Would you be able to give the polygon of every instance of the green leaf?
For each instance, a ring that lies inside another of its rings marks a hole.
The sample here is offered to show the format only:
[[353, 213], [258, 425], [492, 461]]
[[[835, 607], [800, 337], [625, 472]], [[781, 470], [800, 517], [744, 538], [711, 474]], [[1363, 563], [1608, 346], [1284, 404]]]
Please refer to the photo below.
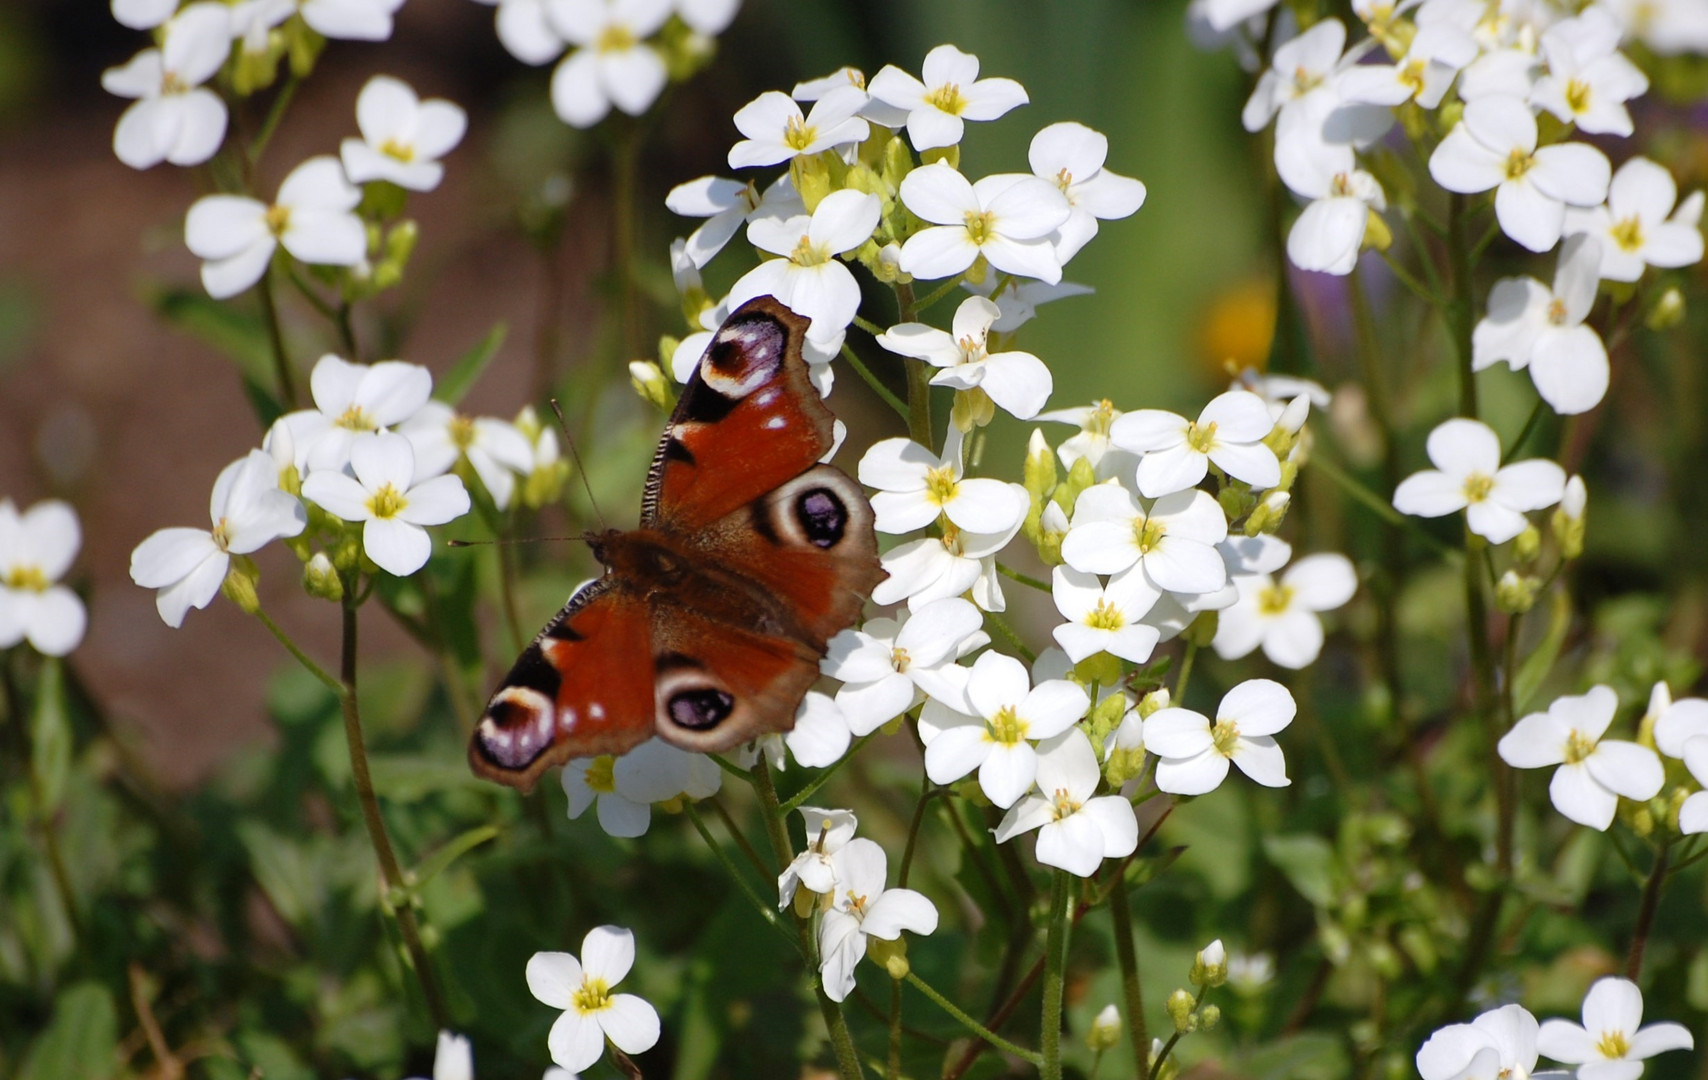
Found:
[[497, 354], [507, 335], [507, 323], [499, 322], [494, 325], [487, 335], [461, 356], [444, 376], [437, 380], [434, 394], [435, 398], [448, 404], [455, 405], [464, 397]]
[[1299, 892], [1317, 908], [1326, 908], [1334, 897], [1335, 855], [1332, 845], [1322, 837], [1306, 834], [1265, 837], [1262, 842], [1265, 854]]
[[37, 684], [32, 733], [32, 767], [40, 787], [42, 805], [36, 809], [44, 818], [53, 815], [61, 804], [70, 772], [73, 740], [66, 704], [63, 671], [57, 659], [46, 658], [43, 662]]
[[98, 983], [86, 982], [70, 986], [57, 997], [50, 1026], [35, 1040], [14, 1080], [105, 1080], [115, 1074], [117, 1063], [117, 1013], [109, 992]]
[[424, 885], [451, 865], [455, 860], [474, 848], [498, 836], [500, 831], [496, 826], [484, 825], [467, 831], [452, 840], [422, 862], [416, 869], [417, 887]]

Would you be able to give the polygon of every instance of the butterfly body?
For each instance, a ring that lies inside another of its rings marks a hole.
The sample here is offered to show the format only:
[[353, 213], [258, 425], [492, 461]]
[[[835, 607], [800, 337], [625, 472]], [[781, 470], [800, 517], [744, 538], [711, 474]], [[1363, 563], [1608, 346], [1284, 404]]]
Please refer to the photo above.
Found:
[[716, 753], [765, 733], [788, 730], [832, 636], [855, 620], [867, 594], [885, 575], [878, 562], [872, 510], [858, 484], [833, 466], [818, 463], [832, 446], [833, 418], [811, 385], [800, 349], [807, 323], [774, 300], [763, 296], [743, 306], [719, 329], [679, 402], [652, 461], [639, 529], [605, 531], [588, 539], [606, 574], [579, 591], [524, 652], [493, 696], [471, 739], [469, 758], [475, 773], [528, 791], [546, 767], [577, 757], [623, 753], [654, 735], [685, 749]]

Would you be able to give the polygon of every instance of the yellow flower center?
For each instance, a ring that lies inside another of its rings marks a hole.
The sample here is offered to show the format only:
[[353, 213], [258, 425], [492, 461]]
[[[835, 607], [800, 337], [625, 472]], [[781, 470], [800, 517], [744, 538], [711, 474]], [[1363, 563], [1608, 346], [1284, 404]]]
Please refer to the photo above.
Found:
[[14, 567], [8, 572], [0, 576], [0, 584], [19, 591], [43, 592], [48, 588], [50, 583], [39, 567], [34, 565], [20, 565]]
[[1583, 113], [1589, 108], [1591, 100], [1591, 86], [1579, 79], [1570, 79], [1564, 91], [1564, 97], [1569, 108], [1574, 114]]
[[276, 238], [281, 236], [288, 226], [291, 212], [289, 207], [280, 205], [273, 205], [268, 208], [264, 215], [264, 222], [271, 235]]
[[1293, 77], [1293, 84], [1296, 94], [1302, 96], [1322, 83], [1322, 76], [1301, 66], [1296, 68]]
[[1259, 591], [1258, 602], [1259, 613], [1270, 616], [1280, 615], [1288, 610], [1295, 592], [1293, 588], [1279, 584], [1273, 584]]
[[610, 1007], [612, 997], [609, 985], [603, 978], [585, 977], [582, 983], [572, 994], [572, 1004], [577, 1011], [584, 1014], [599, 1011]]
[[1082, 806], [1080, 802], [1073, 800], [1066, 789], [1058, 788], [1054, 792], [1052, 800], [1052, 812], [1054, 820], [1059, 821], [1064, 819], [1079, 811]]
[[1027, 723], [1017, 715], [1012, 706], [1003, 706], [987, 722], [986, 740], [1005, 746], [1014, 746], [1024, 741], [1028, 728]]
[[1091, 628], [1101, 630], [1119, 630], [1125, 625], [1126, 621], [1122, 613], [1105, 599], [1100, 599], [1095, 607], [1085, 618], [1085, 624]]
[[1550, 303], [1547, 310], [1547, 319], [1552, 325], [1563, 326], [1568, 323], [1568, 314], [1566, 306], [1563, 300], [1556, 297]]
[[1464, 482], [1463, 492], [1468, 502], [1474, 504], [1479, 503], [1486, 500], [1492, 490], [1494, 482], [1492, 478], [1480, 473], [1472, 473]]
[[372, 431], [377, 430], [378, 426], [373, 417], [369, 415], [360, 404], [352, 404], [333, 421], [335, 426], [354, 431]]
[[1332, 178], [1329, 188], [1331, 197], [1346, 197], [1354, 195], [1351, 179], [1347, 173], [1338, 173]]
[[407, 500], [394, 486], [388, 482], [370, 496], [367, 502], [367, 506], [377, 519], [386, 519], [394, 517], [408, 505]]
[[956, 343], [961, 355], [960, 363], [967, 364], [980, 362], [987, 358], [986, 347], [986, 339], [983, 335], [976, 337], [969, 335], [958, 339]]
[[212, 530], [211, 534], [214, 542], [221, 551], [228, 550], [230, 539], [231, 527], [227, 518], [222, 516]]
[[854, 893], [850, 890], [846, 899], [850, 914], [863, 919], [869, 900], [866, 896]]
[[1133, 528], [1134, 532], [1135, 543], [1142, 554], [1147, 554], [1153, 550], [1166, 535], [1167, 529], [1163, 523], [1149, 519], [1141, 520], [1135, 519]]
[[893, 647], [891, 656], [892, 668], [899, 673], [904, 673], [908, 670], [911, 660], [907, 650], [899, 647]]
[[1101, 399], [1095, 404], [1091, 413], [1084, 422], [1083, 430], [1090, 434], [1107, 437], [1115, 415], [1114, 407], [1110, 399]]
[[967, 211], [964, 215], [964, 223], [972, 243], [981, 247], [995, 236], [995, 215], [988, 211]]
[[461, 451], [466, 451], [472, 444], [475, 438], [475, 427], [472, 419], [458, 414], [452, 418], [448, 425], [448, 433], [454, 445]]
[[602, 52], [618, 52], [630, 50], [637, 44], [635, 36], [626, 25], [612, 24], [604, 28], [597, 41], [595, 47]]
[[959, 116], [964, 110], [968, 103], [959, 86], [953, 83], [945, 83], [928, 93], [924, 99], [926, 103], [952, 116]]
[[1065, 166], [1056, 173], [1055, 182], [1061, 191], [1066, 195], [1073, 182], [1074, 178], [1072, 173]]
[[945, 466], [928, 469], [926, 476], [926, 496], [934, 505], [942, 506], [956, 497], [958, 486], [954, 474], [953, 466]]
[[789, 256], [790, 260], [797, 265], [803, 267], [811, 267], [828, 262], [831, 256], [828, 250], [821, 245], [814, 245], [809, 236], [804, 233]]
[[1213, 727], [1212, 733], [1213, 747], [1218, 754], [1228, 758], [1232, 757], [1239, 734], [1238, 723], [1230, 719], [1218, 718]]
[[1574, 729], [1568, 736], [1564, 754], [1566, 764], [1576, 764], [1580, 763], [1592, 754], [1597, 746], [1596, 741], [1588, 738]]
[[1505, 166], [1505, 176], [1508, 181], [1516, 180], [1521, 178], [1534, 166], [1534, 159], [1533, 155], [1522, 150], [1514, 148], [1509, 154]]
[[1597, 1050], [1608, 1059], [1623, 1059], [1630, 1050], [1630, 1042], [1627, 1036], [1621, 1031], [1605, 1032], [1597, 1043]]
[[785, 127], [784, 138], [785, 144], [798, 153], [804, 151], [817, 137], [816, 126], [807, 125], [804, 118], [797, 115], [789, 119]]
[[1644, 242], [1641, 221], [1636, 215], [1618, 220], [1609, 233], [1620, 249], [1628, 253], [1634, 253], [1640, 249]]
[[394, 139], [388, 139], [380, 146], [380, 152], [384, 155], [402, 163], [412, 163], [415, 158], [415, 150], [413, 146]]
[[1400, 82], [1405, 85], [1414, 97], [1422, 93], [1425, 88], [1425, 80], [1426, 62], [1419, 59], [1410, 59], [1404, 66], [1400, 68], [1397, 74]]
[[1215, 421], [1203, 426], [1193, 421], [1189, 426], [1186, 439], [1188, 445], [1194, 450], [1201, 453], [1207, 453], [1214, 448], [1217, 425]]
[[181, 94], [186, 93], [192, 88], [176, 72], [165, 71], [162, 78], [161, 91], [162, 95]]
[[602, 755], [594, 759], [587, 769], [585, 779], [587, 786], [596, 793], [605, 794], [613, 793], [615, 789], [614, 778], [614, 768], [615, 758], [610, 755]]

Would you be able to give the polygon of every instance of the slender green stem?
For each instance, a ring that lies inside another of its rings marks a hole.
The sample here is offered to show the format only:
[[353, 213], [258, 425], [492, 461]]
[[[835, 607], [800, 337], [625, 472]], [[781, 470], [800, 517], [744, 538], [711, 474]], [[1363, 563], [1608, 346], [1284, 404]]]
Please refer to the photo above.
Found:
[[354, 330], [352, 318], [352, 306], [349, 300], [343, 298], [336, 309], [335, 321], [342, 345], [349, 360], [358, 363], [362, 360]]
[[762, 878], [769, 877], [771, 873], [758, 852], [744, 834], [720, 799], [713, 795], [708, 801], [731, 837], [737, 844]]
[[1048, 593], [1054, 590], [1050, 583], [1026, 574], [997, 561], [996, 566], [998, 573], [1013, 580], [1036, 590]]
[[798, 792], [779, 806], [780, 812], [785, 815], [796, 810], [815, 794], [873, 737], [872, 733], [855, 740], [848, 752], [837, 761], [823, 770]]
[[[908, 422], [910, 438], [935, 452], [937, 447], [933, 440], [930, 394], [931, 368], [924, 361], [907, 357], [904, 362], [907, 379]], [[897, 284], [895, 288], [898, 299], [899, 322], [914, 322], [916, 308], [911, 284]]]
[[1518, 435], [1510, 442], [1500, 462], [1504, 466], [1510, 462], [1539, 426], [1547, 409], [1544, 401], [1538, 398]]
[[[960, 275], [950, 279], [917, 302], [914, 306], [915, 313], [927, 310], [960, 287], [965, 275]], [[999, 287], [995, 292], [1001, 291]]]
[[901, 1080], [902, 1019], [902, 984], [899, 980], [891, 979], [891, 989], [890, 1004], [888, 1015], [888, 1052], [885, 1073], [887, 1080]]
[[271, 103], [268, 113], [255, 137], [248, 148], [247, 159], [248, 165], [252, 167], [258, 163], [289, 106], [301, 82], [300, 78], [293, 73], [288, 76]]
[[[340, 698], [353, 779], [366, 826], [379, 863], [384, 884], [388, 893], [400, 893], [405, 885], [405, 878], [388, 834], [370, 775], [358, 703], [357, 683], [358, 657], [356, 581], [345, 581], [345, 601], [342, 608], [341, 689]], [[442, 1030], [450, 1026], [449, 1014], [433, 973], [410, 896], [403, 896], [392, 907], [414, 971], [435, 1026]]]
[[1646, 944], [1653, 922], [1666, 876], [1670, 852], [1670, 846], [1662, 846], [1656, 854], [1653, 867], [1644, 886], [1641, 897], [1638, 916], [1627, 958], [1625, 976], [1633, 982], [1638, 982], [1641, 974]]
[[337, 307], [320, 295], [314, 286], [303, 277], [298, 267], [288, 257], [280, 256], [274, 265], [283, 265], [290, 283], [305, 300], [323, 317], [334, 324], [338, 321], [339, 315]]
[[304, 653], [284, 631], [263, 610], [257, 609], [255, 615], [287, 650], [311, 675], [336, 694], [343, 695], [344, 686]]
[[925, 982], [914, 972], [910, 971], [906, 977], [907, 981], [957, 1021], [984, 1041], [1001, 1051], [1020, 1058], [1035, 1066], [1044, 1067], [1045, 1058], [1036, 1051], [1028, 1050], [1003, 1038], [983, 1025]]
[[1460, 556], [1459, 550], [1448, 545], [1423, 528], [1416, 520], [1399, 512], [1389, 502], [1371, 490], [1322, 454], [1311, 457], [1308, 467], [1325, 475], [1347, 494], [1370, 510], [1384, 522], [1403, 529], [1426, 544], [1450, 562], [1457, 561]]
[[1045, 950], [1046, 962], [1043, 987], [1040, 1044], [1042, 1059], [1040, 1075], [1045, 1080], [1061, 1080], [1060, 1043], [1068, 929], [1067, 920], [1069, 893], [1069, 876], [1066, 871], [1056, 870], [1053, 875]]
[[856, 315], [853, 324], [858, 328], [875, 337], [886, 332], [885, 328], [863, 317]]
[[57, 831], [48, 807], [42, 779], [37, 770], [30, 724], [13, 666], [18, 650], [0, 650], [0, 678], [8, 725], [12, 729], [20, 764], [26, 773], [31, 814], [35, 819], [52, 882], [75, 940], [82, 941], [85, 935], [82, 915], [58, 841]]
[[885, 386], [845, 341], [841, 351], [844, 358], [867, 385], [887, 404], [905, 419], [909, 416], [908, 406], [904, 401]]
[[921, 791], [910, 822], [907, 838], [897, 875], [897, 888], [906, 887], [925, 813], [932, 797], [939, 789], [934, 788], [929, 775], [923, 775], [921, 783]]
[[1185, 696], [1198, 648], [1196, 642], [1189, 640], [1184, 651], [1181, 666], [1171, 698], [1172, 703], [1177, 706], [1184, 707]]
[[271, 262], [259, 281], [257, 290], [267, 331], [281, 398], [287, 409], [295, 409], [297, 400], [295, 380], [285, 344], [273, 285], [273, 267]]
[[782, 923], [777, 913], [759, 894], [755, 888], [716, 841], [693, 802], [684, 802], [684, 811], [692, 825], [725, 870], [727, 874], [748, 900], [763, 922], [779, 934], [792, 948], [801, 949], [801, 942]]
[[1117, 958], [1121, 973], [1124, 1002], [1130, 1040], [1133, 1046], [1138, 1080], [1147, 1080], [1149, 1075], [1147, 1054], [1149, 1043], [1136, 953], [1123, 863], [1112, 876], [1109, 901], [1113, 924]]
[[1409, 271], [1403, 265], [1390, 251], [1382, 251], [1381, 257], [1395, 277], [1423, 301], [1433, 307], [1440, 306], [1440, 297]]
[[1451, 197], [1448, 230], [1448, 251], [1452, 290], [1448, 308], [1448, 323], [1460, 364], [1460, 416], [1478, 419], [1478, 398], [1473, 365], [1472, 339], [1474, 327], [1474, 304], [1472, 290], [1472, 255], [1466, 237], [1467, 202], [1465, 196], [1454, 193]]
[[987, 626], [996, 631], [996, 635], [1002, 638], [1007, 645], [1016, 652], [1029, 664], [1036, 658], [1034, 653], [1000, 615], [993, 612], [984, 612], [984, 621]]

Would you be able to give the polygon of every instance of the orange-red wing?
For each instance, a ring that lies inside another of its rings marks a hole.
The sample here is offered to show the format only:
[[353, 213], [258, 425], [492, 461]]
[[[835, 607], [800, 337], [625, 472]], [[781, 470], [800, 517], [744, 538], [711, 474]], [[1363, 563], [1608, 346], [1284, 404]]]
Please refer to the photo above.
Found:
[[544, 769], [575, 758], [624, 753], [653, 735], [655, 671], [647, 607], [637, 596], [604, 578], [580, 591], [524, 651], [492, 697], [471, 738], [468, 757], [476, 774], [529, 792]]
[[808, 322], [767, 295], [746, 303], [719, 328], [687, 385], [656, 452], [648, 480], [641, 525], [683, 533], [700, 528], [754, 501], [812, 466], [832, 447], [834, 419], [811, 383], [801, 349]]
[[700, 752], [723, 752], [764, 734], [791, 730], [798, 705], [819, 674], [819, 654], [798, 642], [714, 620], [699, 612], [663, 603], [656, 609], [654, 635], [657, 646], [657, 736], [683, 749]]

